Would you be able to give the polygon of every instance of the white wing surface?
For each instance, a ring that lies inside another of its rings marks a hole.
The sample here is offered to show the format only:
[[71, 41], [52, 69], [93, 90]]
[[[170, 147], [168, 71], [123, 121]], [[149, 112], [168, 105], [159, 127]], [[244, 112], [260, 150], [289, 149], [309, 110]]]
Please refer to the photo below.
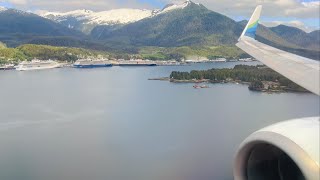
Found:
[[319, 85], [320, 77], [320, 65], [319, 61], [313, 60], [280, 50], [262, 43], [255, 40], [255, 34], [257, 29], [262, 7], [263, 6], [258, 6], [256, 9], [239, 39], [239, 42], [235, 45], [237, 46], [246, 52], [272, 69], [276, 71], [289, 79], [297, 84], [314, 93], [320, 96], [320, 83]]

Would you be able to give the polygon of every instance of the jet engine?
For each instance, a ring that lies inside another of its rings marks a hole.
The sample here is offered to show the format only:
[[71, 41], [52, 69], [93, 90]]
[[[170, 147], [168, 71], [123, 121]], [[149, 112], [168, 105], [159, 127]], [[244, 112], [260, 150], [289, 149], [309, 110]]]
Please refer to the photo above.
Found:
[[297, 119], [275, 124], [260, 130], [250, 135], [240, 146], [235, 158], [234, 165], [234, 180], [304, 180], [319, 180], [320, 173], [319, 168], [319, 137], [320, 121], [319, 117], [309, 118]]

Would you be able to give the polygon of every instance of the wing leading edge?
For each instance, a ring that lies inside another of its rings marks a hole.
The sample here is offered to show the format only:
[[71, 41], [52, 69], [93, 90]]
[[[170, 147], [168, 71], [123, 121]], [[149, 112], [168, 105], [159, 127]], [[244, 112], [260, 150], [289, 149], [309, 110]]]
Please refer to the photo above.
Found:
[[320, 77], [320, 65], [319, 61], [314, 60], [303, 57], [280, 50], [257, 41], [254, 39], [260, 15], [262, 6], [258, 6], [254, 12], [252, 16], [242, 34], [236, 46], [243, 50], [272, 69], [276, 71], [289, 79], [297, 84], [314, 93], [320, 96], [320, 83], [319, 85]]

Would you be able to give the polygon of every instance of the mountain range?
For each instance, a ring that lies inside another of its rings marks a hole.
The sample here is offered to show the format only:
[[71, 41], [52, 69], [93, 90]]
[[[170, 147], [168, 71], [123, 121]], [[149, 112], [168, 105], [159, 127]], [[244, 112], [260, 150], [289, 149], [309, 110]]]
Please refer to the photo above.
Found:
[[127, 45], [150, 46], [172, 47], [181, 46], [203, 45], [206, 46], [229, 45], [234, 44], [242, 31], [242, 27], [238, 25], [235, 21], [221, 14], [211, 11], [199, 4], [190, 3], [183, 8], [172, 10], [155, 16], [151, 18], [146, 18], [137, 22], [123, 25], [119, 27], [107, 25], [98, 26], [91, 31], [91, 36], [96, 39], [108, 42], [121, 43], [126, 43]]
[[155, 17], [156, 16], [174, 10], [183, 9], [192, 3], [191, 1], [187, 1], [179, 5], [174, 4], [170, 4], [166, 6], [162, 9], [146, 10], [148, 9], [116, 9], [105, 11], [96, 12], [89, 10], [84, 9], [61, 13], [62, 12], [42, 12], [38, 13], [38, 15], [55, 21], [65, 25], [66, 26], [73, 29], [79, 30], [85, 33], [90, 34], [91, 30], [95, 27], [99, 25], [116, 25], [123, 24], [121, 25], [133, 23], [143, 19]]
[[319, 44], [320, 36], [320, 31], [318, 30], [308, 33], [304, 32], [304, 31], [294, 27], [290, 27], [283, 25], [278, 25], [280, 26], [273, 27], [270, 29], [274, 32], [279, 36], [286, 40], [288, 42], [298, 45], [298, 46], [313, 49], [320, 49], [320, 42]]
[[[133, 48], [149, 46], [164, 47], [201, 46], [207, 47], [212, 46], [233, 46], [237, 41], [247, 21], [242, 21], [238, 22], [228, 17], [210, 10], [201, 4], [195, 3], [191, 1], [187, 1], [181, 4], [170, 4], [161, 9], [150, 10], [130, 9], [117, 9], [99, 12], [95, 12], [88, 10], [79, 10], [61, 13], [57, 12], [43, 12], [36, 14], [13, 9], [0, 8], [0, 40], [9, 46], [14, 47], [23, 44], [42, 44], [58, 46], [63, 46], [80, 47], [106, 51], [124, 49], [129, 50]], [[297, 54], [306, 56], [315, 59], [319, 59], [319, 30], [309, 33], [307, 33], [297, 28], [281, 25], [270, 28], [260, 25], [257, 34], [257, 40]]]

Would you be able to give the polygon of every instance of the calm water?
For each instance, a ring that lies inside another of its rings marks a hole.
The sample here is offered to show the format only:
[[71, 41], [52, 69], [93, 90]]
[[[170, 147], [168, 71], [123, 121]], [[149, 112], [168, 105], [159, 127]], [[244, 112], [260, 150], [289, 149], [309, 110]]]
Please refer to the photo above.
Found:
[[202, 69], [232, 67], [238, 63], [216, 63], [214, 64], [196, 64], [191, 66], [173, 67], [150, 67], [95, 69], [82, 70], [76, 69], [57, 69], [44, 71], [24, 72], [7, 71], [0, 73], [0, 180], [217, 180], [225, 180], [232, 179], [232, 161], [237, 147], [245, 137], [256, 130], [276, 122], [299, 117], [319, 116], [319, 98], [311, 94], [297, 94], [293, 93], [273, 94], [250, 92], [246, 85], [226, 84], [212, 85], [210, 89], [193, 89], [191, 84], [172, 84], [165, 82], [146, 80], [150, 78], [168, 76], [172, 70], [188, 71], [194, 69]]

